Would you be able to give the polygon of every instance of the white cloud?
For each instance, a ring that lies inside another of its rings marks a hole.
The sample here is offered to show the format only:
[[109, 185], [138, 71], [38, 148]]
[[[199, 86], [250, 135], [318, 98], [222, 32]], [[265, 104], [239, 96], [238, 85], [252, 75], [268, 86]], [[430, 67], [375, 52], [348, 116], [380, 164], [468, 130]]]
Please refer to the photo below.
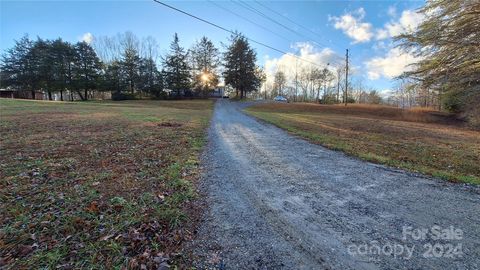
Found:
[[311, 43], [305, 42], [298, 42], [291, 47], [298, 51], [295, 55], [307, 61], [303, 61], [295, 57], [291, 54], [285, 54], [278, 58], [265, 58], [265, 70], [267, 77], [266, 83], [269, 84], [273, 83], [274, 73], [279, 70], [284, 72], [288, 80], [294, 81], [295, 76], [295, 71], [299, 72], [305, 68], [312, 68], [312, 62], [320, 66], [327, 66], [328, 62], [332, 66], [342, 58], [329, 48], [325, 48], [321, 50], [316, 49]]
[[391, 17], [395, 17], [397, 15], [397, 11], [395, 6], [389, 6], [388, 11], [387, 9], [387, 14]]
[[392, 43], [389, 43], [385, 41], [377, 41], [372, 47], [375, 51], [379, 51], [384, 52], [390, 48], [392, 48]]
[[370, 80], [376, 80], [383, 76], [386, 78], [391, 79], [400, 75], [405, 71], [409, 71], [411, 67], [409, 65], [418, 61], [419, 59], [413, 55], [407, 52], [402, 51], [400, 48], [391, 48], [384, 57], [375, 57], [365, 63], [367, 70], [367, 75]]
[[380, 96], [385, 99], [386, 98], [387, 98], [393, 95], [394, 93], [394, 91], [390, 89], [382, 89], [384, 90], [380, 90], [379, 93]]
[[89, 44], [93, 41], [93, 35], [89, 32], [85, 33], [84, 33], [80, 39], [80, 40]]
[[348, 36], [354, 40], [353, 43], [361, 43], [370, 41], [373, 36], [372, 24], [364, 22], [362, 22], [365, 16], [365, 11], [363, 8], [359, 8], [359, 9], [353, 12], [345, 14], [339, 17], [329, 17], [329, 20], [334, 22], [335, 29], [340, 29]]
[[377, 29], [376, 34], [376, 39], [379, 40], [385, 39], [389, 37], [389, 32], [387, 30], [383, 29]]
[[333, 22], [334, 28], [342, 30], [344, 34], [353, 39], [353, 43], [362, 43], [370, 41], [374, 36], [376, 40], [381, 40], [397, 36], [401, 34], [414, 31], [424, 19], [423, 15], [413, 10], [403, 10], [399, 18], [397, 15], [397, 11], [395, 6], [390, 6], [387, 11], [387, 14], [393, 19], [381, 28], [374, 28], [371, 23], [365, 22], [363, 21], [366, 14], [364, 9], [360, 8], [352, 12], [345, 13], [339, 17], [333, 16], [329, 16], [329, 21]]
[[372, 71], [368, 71], [368, 73], [367, 74], [369, 79], [372, 80], [376, 80], [380, 78], [380, 74], [377, 72]]
[[397, 36], [401, 34], [411, 32], [415, 30], [418, 26], [424, 19], [423, 15], [415, 11], [411, 10], [404, 10], [400, 17], [397, 21], [392, 21], [388, 23], [381, 29], [377, 29], [376, 34], [376, 39], [379, 40]]

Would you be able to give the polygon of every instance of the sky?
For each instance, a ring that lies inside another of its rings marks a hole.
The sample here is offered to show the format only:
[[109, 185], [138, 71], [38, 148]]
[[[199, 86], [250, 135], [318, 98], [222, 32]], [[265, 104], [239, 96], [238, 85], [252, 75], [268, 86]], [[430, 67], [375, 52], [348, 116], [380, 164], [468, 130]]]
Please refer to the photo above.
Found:
[[[228, 29], [240, 31], [250, 39], [263, 43], [288, 54], [284, 54], [252, 42], [251, 45], [257, 50], [258, 64], [266, 69], [269, 82], [276, 70], [282, 70], [291, 78], [295, 71], [310, 66], [313, 61], [319, 66], [328, 66], [333, 70], [335, 66], [345, 62], [345, 52], [348, 48], [353, 81], [361, 81], [368, 87], [386, 93], [396, 85], [394, 78], [410, 67], [407, 65], [417, 61], [415, 57], [395, 47], [392, 36], [413, 30], [424, 18], [415, 11], [424, 5], [423, 1], [239, 1], [202, 1], [164, 1], [168, 4]], [[133, 1], [92, 0], [78, 1], [10, 1], [0, 0], [0, 49], [2, 53], [13, 46], [14, 42], [26, 34], [31, 38], [39, 37], [49, 39], [61, 38], [73, 42], [83, 40], [90, 42], [101, 36], [111, 36], [129, 31], [141, 38], [150, 36], [158, 40], [160, 54], [166, 53], [174, 33], [178, 33], [182, 45], [188, 48], [197, 40], [206, 35], [223, 51], [231, 34], [149, 0]], [[295, 54], [299, 59], [290, 55]]]

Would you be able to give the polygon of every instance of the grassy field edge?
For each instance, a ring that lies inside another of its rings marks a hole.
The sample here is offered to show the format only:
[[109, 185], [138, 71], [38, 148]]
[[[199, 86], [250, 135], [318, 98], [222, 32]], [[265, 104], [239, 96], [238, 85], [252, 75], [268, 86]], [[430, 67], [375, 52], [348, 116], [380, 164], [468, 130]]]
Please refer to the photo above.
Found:
[[376, 155], [372, 153], [364, 153], [356, 151], [348, 144], [342, 141], [335, 136], [310, 132], [287, 124], [279, 119], [272, 117], [271, 113], [256, 111], [254, 107], [250, 107], [243, 110], [248, 114], [263, 122], [268, 123], [285, 130], [291, 134], [306, 139], [310, 142], [321, 145], [329, 149], [337, 151], [341, 151], [347, 154], [361, 159], [367, 161], [409, 171], [413, 173], [418, 173], [448, 181], [455, 182], [479, 185], [480, 183], [480, 177], [468, 175], [454, 174], [428, 167], [401, 161], [393, 159], [388, 157]]

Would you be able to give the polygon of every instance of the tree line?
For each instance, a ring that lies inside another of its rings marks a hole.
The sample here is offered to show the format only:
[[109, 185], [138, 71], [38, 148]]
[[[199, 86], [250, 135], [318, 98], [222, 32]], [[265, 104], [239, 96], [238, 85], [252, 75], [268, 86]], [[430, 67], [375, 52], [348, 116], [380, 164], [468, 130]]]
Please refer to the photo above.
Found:
[[131, 99], [141, 97], [164, 98], [177, 98], [197, 96], [204, 97], [217, 87], [222, 76], [225, 84], [235, 89], [237, 96], [243, 98], [249, 92], [258, 90], [264, 77], [263, 70], [256, 65], [257, 57], [256, 53], [242, 33], [235, 33], [230, 38], [230, 43], [226, 48], [225, 52], [221, 52], [207, 37], [202, 37], [189, 49], [182, 48], [176, 32], [166, 55], [158, 56], [158, 45], [152, 37], [140, 40], [133, 34], [128, 32], [114, 37], [100, 37], [91, 44], [84, 42], [70, 43], [59, 38], [54, 40], [46, 40], [39, 38], [31, 40], [27, 35], [15, 42], [15, 46], [2, 55], [0, 78], [2, 88], [25, 91], [32, 91], [32, 96], [35, 96], [35, 91], [45, 91], [49, 100], [53, 99], [53, 93], [59, 93], [61, 100], [73, 100], [74, 95], [83, 100], [91, 99], [96, 92], [111, 92], [113, 99]]
[[[348, 84], [348, 91], [345, 91], [345, 65], [339, 64], [335, 66], [326, 65], [324, 68], [313, 66], [305, 66], [300, 68], [292, 67], [289, 70], [281, 65], [273, 75], [273, 81], [266, 83], [263, 87], [263, 93], [256, 93], [264, 98], [272, 98], [278, 95], [288, 97], [289, 100], [296, 102], [312, 102], [326, 104], [332, 104], [348, 102], [349, 103], [379, 104], [385, 102], [378, 91], [372, 88], [366, 87], [359, 77]], [[288, 76], [286, 71], [290, 72]]]

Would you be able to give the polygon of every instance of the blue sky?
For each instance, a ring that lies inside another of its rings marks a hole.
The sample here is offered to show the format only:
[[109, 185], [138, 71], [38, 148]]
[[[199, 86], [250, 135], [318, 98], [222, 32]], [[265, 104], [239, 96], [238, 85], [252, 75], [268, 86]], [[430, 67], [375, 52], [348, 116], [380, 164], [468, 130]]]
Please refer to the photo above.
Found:
[[[167, 1], [166, 3], [211, 21], [229, 29], [240, 31], [250, 38], [265, 43], [281, 50], [299, 55], [303, 58], [323, 64], [340, 61], [344, 55], [346, 48], [350, 49], [355, 78], [363, 80], [364, 84], [379, 90], [391, 89], [394, 84], [392, 77], [400, 72], [406, 65], [414, 60], [413, 56], [405, 54], [392, 46], [391, 36], [414, 27], [422, 20], [414, 11], [423, 5], [422, 1], [262, 1], [263, 6], [254, 1], [246, 1], [247, 5], [238, 2], [218, 1], [214, 3], [207, 1]], [[54, 38], [61, 37], [65, 40], [74, 42], [80, 40], [87, 33], [97, 36], [112, 36], [125, 31], [131, 31], [140, 37], [153, 36], [158, 42], [162, 53], [166, 52], [174, 32], [178, 33], [182, 44], [188, 48], [197, 39], [204, 35], [213, 40], [218, 46], [228, 41], [229, 34], [160, 5], [152, 1], [0, 1], [0, 50], [2, 51], [13, 46], [15, 40], [27, 34], [31, 37]], [[272, 72], [278, 69], [291, 69], [293, 58], [252, 43], [257, 50], [259, 63]], [[293, 30], [293, 32], [249, 10], [248, 6], [256, 9]], [[230, 10], [263, 26], [267, 31], [223, 9]], [[302, 29], [287, 19], [272, 12], [271, 9], [310, 30]]]

